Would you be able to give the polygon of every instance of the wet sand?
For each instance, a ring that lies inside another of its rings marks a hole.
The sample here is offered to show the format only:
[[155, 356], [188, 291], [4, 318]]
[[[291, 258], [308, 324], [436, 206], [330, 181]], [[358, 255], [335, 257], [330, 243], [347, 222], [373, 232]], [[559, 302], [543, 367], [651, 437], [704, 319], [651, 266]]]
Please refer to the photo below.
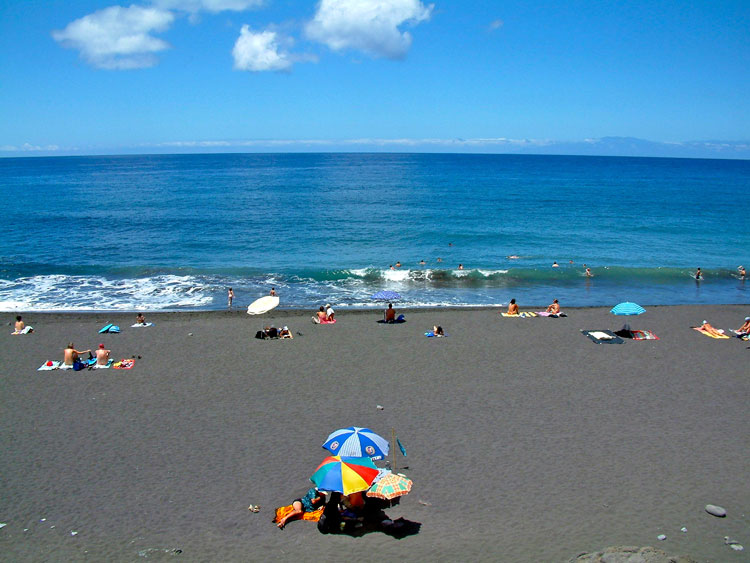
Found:
[[[750, 382], [748, 341], [710, 339], [688, 328], [706, 319], [718, 328], [737, 328], [750, 310], [749, 306], [651, 306], [645, 315], [628, 319], [633, 329], [650, 329], [662, 339], [597, 345], [579, 333], [581, 329], [618, 329], [624, 320], [600, 308], [568, 310], [568, 318], [509, 319], [489, 309], [408, 311], [406, 324], [378, 325], [379, 312], [339, 312], [337, 325], [313, 326], [308, 312], [274, 311], [261, 317], [227, 312], [146, 314], [153, 327], [131, 328], [135, 314], [23, 314], [36, 333], [25, 336], [0, 335], [1, 418], [0, 509], [0, 550], [7, 561], [138, 560], [232, 561], [321, 559], [325, 560], [562, 561], [612, 545], [654, 545], [672, 554], [687, 554], [700, 561], [741, 561], [750, 548]], [[270, 523], [275, 505], [287, 504], [309, 487], [308, 477], [326, 454], [320, 446], [330, 431], [349, 425], [367, 426], [388, 437], [393, 427], [409, 453], [395, 462], [414, 482], [413, 491], [387, 514], [422, 523], [421, 533], [399, 540], [376, 532], [360, 538], [319, 534], [314, 524], [294, 521], [282, 532]], [[35, 371], [45, 360], [59, 360], [68, 340], [83, 350], [104, 343], [117, 359], [140, 355], [133, 370]], [[293, 341], [260, 341], [252, 337], [264, 324], [287, 325], [296, 333]], [[720, 520], [703, 512], [709, 502], [726, 508], [729, 516]], [[734, 552], [723, 544], [724, 535], [746, 544], [745, 553]], [[436, 323], [450, 335], [442, 340], [423, 336]], [[109, 322], [121, 325], [122, 333], [98, 335], [98, 328]], [[251, 503], [263, 507], [257, 515], [246, 510]]]

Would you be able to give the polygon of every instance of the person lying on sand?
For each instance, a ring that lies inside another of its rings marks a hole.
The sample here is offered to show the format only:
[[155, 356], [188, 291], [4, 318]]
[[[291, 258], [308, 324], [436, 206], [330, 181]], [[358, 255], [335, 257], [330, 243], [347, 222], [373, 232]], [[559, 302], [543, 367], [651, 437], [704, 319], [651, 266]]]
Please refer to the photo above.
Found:
[[110, 357], [110, 350], [104, 348], [104, 344], [100, 344], [96, 352], [96, 365], [107, 365]]
[[552, 303], [547, 307], [546, 312], [550, 313], [551, 314], [559, 314], [560, 312], [560, 307], [557, 299], [554, 299]]
[[86, 353], [91, 354], [91, 350], [80, 351], [76, 350], [72, 341], [64, 350], [64, 357], [63, 364], [69, 366], [74, 366], [75, 362], [79, 360], [79, 356]]
[[746, 317], [745, 316], [744, 322], [745, 321], [741, 327], [735, 331], [738, 335], [741, 335], [750, 334], [750, 316]]
[[307, 492], [304, 497], [295, 499], [292, 503], [293, 511], [278, 520], [274, 517], [274, 521], [279, 529], [283, 529], [288, 522], [292, 520], [300, 519], [305, 512], [312, 512], [324, 504], [325, 500], [325, 493], [319, 491], [315, 488], [310, 488]]
[[510, 302], [509, 304], [507, 313], [510, 314], [515, 315], [519, 314], [519, 309], [515, 299], [513, 297]]
[[291, 331], [287, 328], [289, 327], [285, 325], [279, 332], [278, 334], [281, 339], [293, 339], [293, 335]]
[[723, 332], [716, 329], [705, 320], [704, 320], [701, 326], [700, 325], [700, 330], [714, 336], [723, 336]]

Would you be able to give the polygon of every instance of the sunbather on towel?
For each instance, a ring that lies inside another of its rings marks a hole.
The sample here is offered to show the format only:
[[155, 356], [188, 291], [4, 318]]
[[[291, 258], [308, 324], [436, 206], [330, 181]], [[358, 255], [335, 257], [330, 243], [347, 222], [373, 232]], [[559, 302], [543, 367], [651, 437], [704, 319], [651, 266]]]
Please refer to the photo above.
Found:
[[291, 520], [301, 519], [306, 512], [313, 512], [324, 505], [325, 501], [325, 493], [319, 491], [315, 488], [310, 488], [307, 492], [304, 497], [295, 499], [292, 503], [293, 510], [290, 512], [280, 517], [277, 515], [274, 520], [279, 528], [283, 529], [286, 524]]
[[384, 312], [384, 319], [386, 323], [394, 323], [396, 319], [396, 312], [391, 303], [389, 303], [387, 308]]
[[64, 350], [64, 357], [63, 364], [67, 366], [74, 366], [75, 362], [79, 360], [79, 356], [86, 353], [91, 354], [91, 350], [80, 351], [76, 350], [72, 341]]
[[708, 334], [715, 336], [723, 336], [723, 332], [717, 329], [716, 329], [705, 320], [704, 320], [701, 326], [699, 327], [701, 331], [705, 332]]
[[26, 326], [21, 316], [16, 316], [15, 326], [15, 330], [12, 334], [16, 335], [21, 334], [27, 334], [33, 332], [33, 327], [29, 326]]
[[515, 315], [519, 314], [519, 309], [515, 299], [516, 298], [512, 298], [509, 304], [507, 313], [510, 314]]
[[547, 307], [546, 312], [550, 313], [551, 314], [559, 314], [560, 312], [560, 307], [557, 299], [554, 299], [552, 303]]
[[750, 334], [750, 316], [744, 318], [745, 321], [743, 325], [738, 329], [735, 332], [739, 335], [745, 335]]
[[288, 326], [284, 326], [279, 332], [279, 337], [282, 339], [293, 339], [293, 335], [291, 331], [289, 330]]
[[107, 365], [110, 357], [110, 350], [104, 348], [104, 344], [100, 344], [96, 352], [96, 365]]

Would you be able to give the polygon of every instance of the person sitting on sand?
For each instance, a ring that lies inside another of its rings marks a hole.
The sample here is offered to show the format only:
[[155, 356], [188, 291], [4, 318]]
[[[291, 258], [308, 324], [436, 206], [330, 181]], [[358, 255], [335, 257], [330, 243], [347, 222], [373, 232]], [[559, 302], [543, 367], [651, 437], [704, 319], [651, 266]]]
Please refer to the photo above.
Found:
[[560, 312], [560, 307], [557, 299], [554, 299], [552, 303], [547, 307], [546, 311], [551, 314], [559, 314]]
[[716, 329], [705, 320], [703, 320], [701, 327], [700, 325], [700, 330], [709, 334], [713, 336], [723, 336], [723, 332]]
[[391, 303], [389, 303], [387, 308], [384, 313], [384, 319], [386, 323], [394, 323], [396, 319], [396, 312]]
[[325, 320], [328, 322], [332, 322], [334, 319], [335, 312], [332, 308], [330, 304], [326, 304], [325, 307], [325, 311], [326, 315]]
[[136, 324], [145, 325], [146, 323], [145, 317], [144, 317], [143, 313], [138, 313], [136, 320]]
[[110, 357], [110, 350], [105, 349], [104, 344], [99, 344], [98, 348], [96, 352], [96, 365], [107, 365]]
[[507, 314], [515, 315], [519, 314], [519, 309], [515, 299], [514, 297], [510, 302], [508, 308]]
[[750, 334], [750, 316], [746, 317], [745, 316], [744, 322], [745, 321], [741, 327], [735, 331], [738, 335], [745, 335]]
[[293, 339], [293, 335], [291, 331], [287, 328], [289, 327], [285, 325], [278, 333], [280, 338], [283, 339]]
[[64, 357], [63, 364], [67, 366], [72, 366], [79, 360], [79, 356], [86, 353], [91, 354], [91, 350], [80, 351], [76, 350], [73, 343], [71, 341], [64, 350]]
[[324, 306], [321, 306], [317, 312], [315, 317], [314, 315], [313, 318], [313, 322], [320, 324], [320, 323], [325, 321], [326, 319], [326, 311]]
[[266, 326], [264, 329], [265, 335], [266, 333], [266, 338], [277, 338], [279, 337], [279, 333], [278, 329], [272, 326]]
[[433, 325], [433, 335], [436, 337], [444, 337], [445, 335], [442, 326], [437, 325]]
[[314, 488], [310, 488], [302, 498], [297, 498], [292, 503], [293, 511], [278, 520], [274, 517], [274, 521], [279, 529], [283, 529], [288, 522], [292, 520], [300, 519], [305, 512], [313, 512], [325, 503], [326, 494]]
[[33, 332], [33, 328], [29, 326], [27, 327], [23, 321], [22, 316], [18, 315], [15, 322], [15, 331], [11, 334], [27, 334]]

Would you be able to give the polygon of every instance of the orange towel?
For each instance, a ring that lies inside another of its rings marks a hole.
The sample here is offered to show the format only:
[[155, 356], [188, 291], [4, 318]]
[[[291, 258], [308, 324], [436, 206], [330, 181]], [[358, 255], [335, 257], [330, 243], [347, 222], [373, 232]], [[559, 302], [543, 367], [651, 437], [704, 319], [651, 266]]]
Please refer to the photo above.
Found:
[[[301, 519], [315, 522], [319, 521], [322, 515], [324, 509], [323, 505], [314, 511], [310, 512], [304, 512]], [[276, 522], [283, 518], [294, 510], [292, 505], [288, 505], [281, 507], [277, 508], [275, 512], [275, 517], [273, 521]]]

